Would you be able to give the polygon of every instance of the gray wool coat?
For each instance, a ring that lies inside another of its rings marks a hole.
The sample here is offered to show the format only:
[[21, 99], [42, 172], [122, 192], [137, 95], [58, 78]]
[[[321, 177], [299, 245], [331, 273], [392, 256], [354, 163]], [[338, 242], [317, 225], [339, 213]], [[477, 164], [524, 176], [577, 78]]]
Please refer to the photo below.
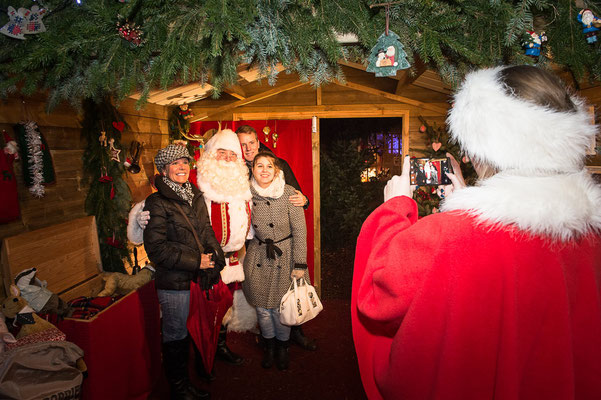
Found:
[[[244, 262], [245, 281], [243, 283], [243, 291], [248, 302], [255, 307], [272, 308], [279, 308], [280, 302], [283, 296], [287, 291], [292, 281], [290, 276], [293, 269], [306, 269], [307, 250], [306, 239], [306, 225], [303, 207], [292, 206], [288, 198], [295, 193], [295, 188], [285, 184], [283, 193], [279, 198], [265, 197], [261, 196], [251, 183], [252, 201], [251, 223], [255, 234], [248, 247]], [[289, 236], [292, 237], [275, 244], [283, 253], [273, 259], [268, 258], [265, 241], [270, 239], [276, 242]], [[304, 276], [309, 281], [308, 272]]]

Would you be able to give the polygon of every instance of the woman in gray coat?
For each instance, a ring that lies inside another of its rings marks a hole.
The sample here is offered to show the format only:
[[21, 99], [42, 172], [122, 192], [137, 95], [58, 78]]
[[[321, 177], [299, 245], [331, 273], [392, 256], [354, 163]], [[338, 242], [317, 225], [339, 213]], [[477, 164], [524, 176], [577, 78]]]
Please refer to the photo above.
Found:
[[288, 349], [288, 342], [290, 335], [290, 327], [279, 323], [279, 307], [281, 299], [288, 289], [293, 279], [304, 278], [308, 280], [306, 257], [306, 226], [303, 208], [292, 206], [288, 198], [296, 193], [294, 188], [285, 183], [283, 173], [277, 164], [277, 158], [270, 152], [261, 152], [253, 159], [251, 186], [253, 198], [251, 220], [254, 236], [248, 247], [244, 262], [245, 280], [243, 284], [244, 293], [249, 303], [256, 307], [258, 319], [265, 345], [265, 354], [261, 364], [263, 368], [269, 368], [274, 364], [274, 356], [279, 370], [286, 370], [289, 364]]

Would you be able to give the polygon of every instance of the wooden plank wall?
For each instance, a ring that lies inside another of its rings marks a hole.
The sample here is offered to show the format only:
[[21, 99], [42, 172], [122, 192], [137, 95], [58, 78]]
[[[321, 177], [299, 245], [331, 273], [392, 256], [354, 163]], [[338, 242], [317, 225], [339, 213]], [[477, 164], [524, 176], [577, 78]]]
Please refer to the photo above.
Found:
[[[14, 138], [13, 125], [23, 120], [31, 119], [37, 122], [48, 143], [53, 159], [57, 180], [56, 184], [47, 186], [45, 196], [39, 200], [33, 197], [24, 185], [20, 160], [13, 163], [17, 179], [21, 218], [13, 222], [0, 225], [0, 239], [85, 216], [84, 205], [87, 189], [83, 181], [82, 158], [85, 147], [85, 141], [81, 136], [81, 115], [67, 104], [60, 105], [50, 115], [46, 111], [45, 95], [30, 98], [12, 97], [0, 101], [0, 130], [5, 130]], [[151, 193], [150, 178], [154, 173], [153, 159], [157, 150], [168, 143], [168, 111], [166, 107], [149, 104], [142, 110], [136, 110], [134, 100], [125, 100], [118, 109], [128, 124], [122, 135], [123, 152], [127, 152], [130, 143], [134, 139], [145, 143], [141, 156], [142, 172], [136, 175], [126, 174], [126, 179], [132, 191], [133, 201], [140, 201]], [[141, 259], [146, 257], [142, 249]]]

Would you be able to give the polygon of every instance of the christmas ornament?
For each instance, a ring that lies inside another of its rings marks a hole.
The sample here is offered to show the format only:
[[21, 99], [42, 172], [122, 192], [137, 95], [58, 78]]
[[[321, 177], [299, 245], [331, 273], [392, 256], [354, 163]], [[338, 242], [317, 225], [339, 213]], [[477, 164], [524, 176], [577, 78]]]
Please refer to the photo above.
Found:
[[23, 165], [23, 177], [25, 183], [34, 197], [40, 198], [44, 196], [45, 190], [43, 184], [55, 183], [55, 174], [51, 154], [45, 139], [41, 133], [37, 124], [33, 121], [26, 121], [18, 124], [14, 127]]
[[419, 129], [420, 132], [422, 133], [426, 132], [426, 127], [425, 125], [421, 125]]
[[40, 8], [35, 4], [30, 10], [25, 8], [20, 8], [16, 10], [11, 6], [8, 7], [8, 12], [9, 20], [0, 30], [0, 32], [10, 37], [25, 40], [24, 34], [35, 34], [45, 32], [46, 29], [42, 21], [42, 17], [46, 13], [46, 9]]
[[10, 37], [18, 39], [25, 39], [24, 34], [24, 28], [25, 18], [23, 14], [26, 9], [20, 8], [17, 12], [12, 6], [8, 6], [8, 12], [9, 20], [1, 29], [0, 27], [0, 32]]
[[529, 56], [537, 60], [540, 55], [542, 44], [547, 41], [547, 37], [543, 31], [540, 35], [533, 31], [527, 31], [523, 42], [523, 46], [525, 50], [525, 55]]
[[265, 142], [268, 143], [269, 141], [269, 135], [271, 130], [269, 126], [265, 126], [262, 131], [265, 135]]
[[277, 143], [278, 137], [279, 136], [277, 132], [275, 132], [272, 134], [273, 142], [273, 148], [275, 149], [277, 147]]
[[441, 142], [433, 142], [432, 145], [432, 147], [435, 152], [439, 150], [441, 148], [442, 144]]
[[112, 122], [113, 127], [120, 132], [123, 132], [125, 126], [124, 122], [120, 121], [118, 122]]
[[114, 145], [115, 140], [112, 137], [110, 140], [109, 138], [109, 143], [110, 159], [117, 162], [120, 162], [120, 158], [119, 155], [121, 151], [121, 150], [116, 148]]
[[100, 138], [99, 136], [99, 141], [101, 146], [106, 147], [107, 145], [107, 140], [106, 133], [105, 131], [101, 131]]
[[583, 9], [578, 13], [577, 19], [583, 26], [583, 32], [586, 38], [587, 43], [592, 44], [598, 41], [597, 33], [601, 27], [601, 19], [595, 16], [590, 9]]
[[462, 162], [466, 164], [470, 162], [470, 160], [468, 156], [467, 155], [462, 157]]
[[0, 224], [10, 222], [18, 219], [20, 212], [18, 197], [17, 183], [13, 167], [13, 163], [18, 157], [18, 148], [16, 142], [10, 137], [6, 131], [2, 131], [5, 145], [3, 151], [0, 155], [0, 204], [3, 204], [0, 208]]
[[25, 10], [24, 17], [25, 17], [24, 34], [35, 34], [45, 32], [46, 30], [45, 26], [42, 21], [42, 17], [46, 14], [46, 9], [40, 9], [37, 5], [31, 6], [31, 10]]
[[372, 49], [369, 59], [369, 64], [366, 70], [368, 72], [374, 72], [376, 77], [380, 77], [395, 76], [398, 70], [411, 67], [406, 59], [406, 54], [403, 49], [403, 45], [399, 42], [399, 36], [392, 31], [388, 31], [380, 36], [376, 44]]
[[184, 104], [179, 106], [179, 115], [186, 120], [190, 119], [195, 116], [194, 115], [188, 104]]
[[130, 43], [134, 47], [140, 46], [146, 42], [146, 39], [143, 39], [143, 32], [139, 26], [133, 22], [124, 21], [126, 23], [117, 22], [117, 31], [119, 36]]

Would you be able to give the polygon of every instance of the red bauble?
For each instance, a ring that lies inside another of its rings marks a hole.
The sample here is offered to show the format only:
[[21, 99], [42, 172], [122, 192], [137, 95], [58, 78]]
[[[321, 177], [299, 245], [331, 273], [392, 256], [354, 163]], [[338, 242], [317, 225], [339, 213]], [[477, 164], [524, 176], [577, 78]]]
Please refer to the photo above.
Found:
[[420, 132], [424, 133], [426, 131], [426, 127], [425, 125], [421, 125], [419, 129]]

